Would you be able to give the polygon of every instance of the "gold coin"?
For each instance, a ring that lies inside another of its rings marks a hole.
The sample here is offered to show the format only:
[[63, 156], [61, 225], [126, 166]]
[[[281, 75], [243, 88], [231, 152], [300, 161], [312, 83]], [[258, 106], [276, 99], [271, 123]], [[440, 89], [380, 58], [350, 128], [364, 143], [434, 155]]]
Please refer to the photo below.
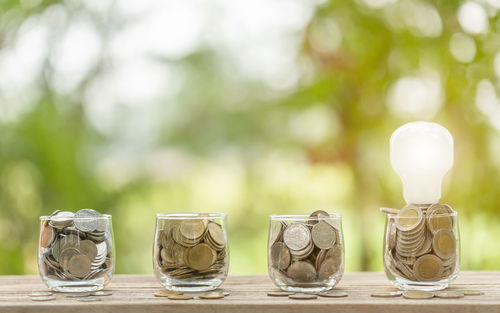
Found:
[[439, 292], [435, 294], [436, 297], [441, 298], [453, 299], [462, 298], [464, 297], [464, 294], [459, 292], [453, 291], [442, 291], [444, 292]]
[[436, 280], [441, 277], [443, 270], [443, 264], [441, 260], [436, 256], [431, 254], [427, 254], [418, 258], [414, 264], [413, 273], [418, 280], [423, 281], [431, 281]]
[[320, 221], [313, 226], [311, 233], [312, 240], [315, 245], [320, 249], [329, 249], [333, 247], [336, 241], [336, 232], [334, 228], [329, 224], [323, 221]]
[[402, 231], [412, 231], [420, 226], [423, 219], [423, 214], [420, 208], [412, 204], [406, 206], [398, 212], [395, 220], [397, 228]]
[[419, 291], [413, 290], [415, 291], [406, 291], [403, 293], [403, 297], [409, 299], [429, 299], [434, 297], [434, 294], [430, 292], [424, 291]]
[[293, 294], [288, 296], [289, 299], [308, 300], [317, 299], [317, 296], [315, 295], [310, 294], [296, 293], [298, 294]]
[[53, 228], [47, 225], [45, 225], [42, 230], [40, 237], [40, 246], [44, 248], [45, 248], [49, 247], [52, 242], [54, 241], [55, 237], [55, 232]]
[[183, 293], [181, 293], [176, 291], [172, 291], [163, 289], [162, 290], [158, 290], [154, 295], [156, 297], [167, 297], [174, 294], [179, 295]]
[[372, 293], [371, 296], [374, 297], [389, 298], [394, 297], [398, 297], [402, 295], [402, 292], [398, 291], [394, 291], [392, 292], [380, 292]]
[[204, 234], [205, 230], [205, 225], [203, 221], [201, 220], [183, 220], [179, 225], [179, 233], [185, 238], [190, 239], [194, 239], [192, 240], [198, 239]]
[[290, 252], [285, 244], [281, 242], [277, 242], [271, 247], [271, 251], [270, 253], [272, 265], [281, 270], [285, 270], [290, 265], [291, 257]]
[[190, 267], [197, 270], [204, 270], [208, 268], [213, 265], [217, 257], [217, 253], [208, 245], [203, 243], [195, 246], [191, 248], [187, 251], [187, 260]]
[[199, 296], [200, 299], [219, 299], [224, 298], [224, 293], [220, 292], [208, 292]]
[[224, 232], [221, 225], [217, 223], [211, 222], [208, 225], [207, 229], [210, 236], [216, 244], [220, 246], [224, 246], [226, 242]]
[[457, 290], [455, 291], [463, 294], [467, 296], [470, 295], [482, 295], [485, 293], [479, 290]]
[[435, 254], [444, 259], [448, 259], [456, 254], [456, 241], [453, 232], [447, 229], [441, 229], [435, 233], [432, 244]]
[[168, 296], [168, 299], [173, 300], [188, 300], [193, 299], [193, 296], [184, 294], [173, 294]]
[[399, 209], [391, 208], [382, 207], [380, 208], [380, 212], [382, 212], [388, 214], [394, 214], [394, 215], [398, 214], [400, 210]]

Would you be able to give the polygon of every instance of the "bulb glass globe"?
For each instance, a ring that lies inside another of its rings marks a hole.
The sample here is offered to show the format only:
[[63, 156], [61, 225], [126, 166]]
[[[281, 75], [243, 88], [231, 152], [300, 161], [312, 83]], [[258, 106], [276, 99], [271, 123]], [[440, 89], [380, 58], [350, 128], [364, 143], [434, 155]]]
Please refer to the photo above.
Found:
[[405, 124], [396, 130], [392, 135], [390, 141], [390, 159], [392, 167], [400, 177], [403, 184], [403, 189], [404, 197], [407, 203], [420, 204], [428, 204], [437, 203], [441, 197], [441, 186], [444, 175], [451, 169], [454, 160], [453, 149], [453, 138], [447, 129], [436, 123], [420, 121]]

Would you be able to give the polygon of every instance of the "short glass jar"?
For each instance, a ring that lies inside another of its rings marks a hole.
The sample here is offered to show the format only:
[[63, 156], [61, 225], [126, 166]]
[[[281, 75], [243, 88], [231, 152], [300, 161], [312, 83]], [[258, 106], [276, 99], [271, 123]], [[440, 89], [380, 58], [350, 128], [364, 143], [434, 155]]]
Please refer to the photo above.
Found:
[[383, 253], [385, 273], [394, 286], [402, 290], [416, 290], [429, 291], [445, 289], [459, 274], [460, 256], [458, 213], [449, 206], [440, 204], [432, 205], [408, 205], [395, 214], [387, 214]]
[[75, 213], [64, 211], [55, 211], [52, 215], [39, 217], [41, 222], [40, 231], [38, 262], [39, 271], [42, 279], [51, 290], [62, 292], [87, 292], [100, 290], [111, 281], [114, 271], [115, 257], [112, 227], [111, 215], [101, 214], [95, 210], [85, 209]]
[[310, 216], [306, 214], [294, 215], [270, 215], [268, 250], [268, 269], [271, 280], [282, 290], [296, 292], [319, 292], [331, 289], [341, 280], [344, 270], [344, 247], [341, 216], [337, 214], [330, 214], [321, 210], [313, 212]]
[[220, 213], [175, 213], [173, 214], [157, 214], [155, 235], [153, 251], [153, 265], [156, 276], [166, 289], [183, 292], [195, 292], [213, 290], [220, 286], [227, 277], [229, 262], [229, 253], [226, 226], [226, 214]]

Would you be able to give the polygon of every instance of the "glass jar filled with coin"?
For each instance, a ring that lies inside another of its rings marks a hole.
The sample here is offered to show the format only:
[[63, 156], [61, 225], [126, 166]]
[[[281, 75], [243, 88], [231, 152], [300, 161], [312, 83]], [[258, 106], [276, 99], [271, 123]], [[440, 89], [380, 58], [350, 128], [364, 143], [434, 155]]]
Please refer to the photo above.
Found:
[[384, 242], [384, 266], [387, 277], [397, 288], [404, 290], [440, 290], [446, 288], [458, 275], [460, 262], [459, 233], [457, 214], [450, 206], [441, 204], [423, 205], [416, 205], [410, 204], [399, 210], [386, 211], [387, 215]]
[[220, 286], [227, 276], [229, 261], [229, 255], [226, 228], [226, 215], [222, 213], [177, 213], [173, 214], [157, 214], [153, 254], [153, 263], [155, 274], [166, 289], [183, 292], [213, 290]]
[[51, 290], [62, 292], [83, 292], [101, 290], [110, 280], [114, 272], [114, 249], [111, 216], [103, 214], [91, 209], [84, 209], [75, 213], [67, 211], [55, 211], [49, 216], [40, 217], [41, 222], [39, 244], [38, 262], [39, 270], [42, 279]]
[[344, 270], [344, 247], [341, 220], [341, 215], [331, 214], [321, 210], [308, 215], [270, 215], [270, 222], [268, 248], [268, 267], [269, 275], [273, 282], [283, 290], [295, 292], [319, 292], [333, 288], [342, 278]]

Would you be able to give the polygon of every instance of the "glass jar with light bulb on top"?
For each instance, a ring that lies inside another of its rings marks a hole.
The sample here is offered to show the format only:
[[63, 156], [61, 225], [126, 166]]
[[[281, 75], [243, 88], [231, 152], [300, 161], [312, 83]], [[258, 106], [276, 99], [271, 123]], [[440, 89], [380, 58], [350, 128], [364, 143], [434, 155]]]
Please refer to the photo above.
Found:
[[441, 197], [441, 185], [443, 177], [451, 168], [453, 164], [453, 138], [447, 129], [436, 123], [424, 122], [413, 122], [404, 125], [396, 130], [393, 134], [390, 141], [390, 150], [391, 165], [401, 178], [403, 184], [404, 198], [408, 204], [400, 210], [383, 208], [380, 210], [386, 213], [386, 222], [383, 253], [384, 268], [387, 278], [398, 288], [404, 290], [421, 290], [428, 291], [445, 289], [459, 274], [460, 256], [458, 213], [448, 205], [438, 203]]

